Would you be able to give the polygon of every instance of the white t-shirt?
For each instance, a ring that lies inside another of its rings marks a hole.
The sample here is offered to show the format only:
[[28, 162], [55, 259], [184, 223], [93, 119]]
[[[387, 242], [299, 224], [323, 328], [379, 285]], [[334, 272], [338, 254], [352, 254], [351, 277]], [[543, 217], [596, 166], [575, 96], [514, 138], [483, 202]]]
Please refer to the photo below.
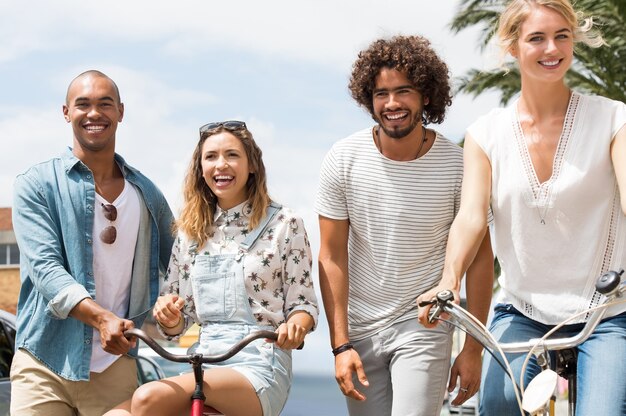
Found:
[[327, 155], [321, 168], [320, 183], [315, 209], [319, 215], [333, 219], [350, 220], [349, 249], [349, 328], [351, 340], [363, 339], [397, 322], [417, 318], [416, 297], [440, 282], [449, 228], [459, 208], [463, 165], [462, 148], [438, 134], [431, 149], [421, 158], [409, 161], [394, 161], [383, 156], [374, 144], [371, 127], [336, 143]]
[[[111, 311], [119, 317], [126, 317], [129, 305], [131, 277], [140, 219], [140, 204], [138, 192], [129, 182], [125, 181], [123, 192], [111, 203], [117, 208], [117, 217], [115, 221], [111, 222], [104, 217], [101, 204], [110, 204], [101, 196], [96, 193], [96, 206], [94, 212], [93, 264], [94, 276], [96, 289], [95, 302], [102, 307]], [[120, 357], [107, 353], [101, 348], [99, 331], [94, 328], [93, 333], [92, 353], [90, 371], [100, 373], [108, 367]], [[117, 230], [117, 236], [114, 244], [105, 244], [99, 239], [100, 232], [109, 225], [113, 225]]]
[[[595, 290], [595, 281], [603, 272], [626, 267], [626, 220], [621, 209], [618, 189], [610, 155], [610, 145], [616, 133], [626, 122], [626, 104], [601, 97], [572, 93], [562, 132], [555, 156], [552, 178], [540, 184], [533, 168], [517, 115], [517, 101], [509, 108], [492, 110], [469, 127], [468, 132], [487, 155], [491, 163], [492, 173], [491, 207], [494, 215], [494, 249], [502, 268], [502, 275], [498, 278], [504, 293], [501, 300], [512, 304], [528, 317], [547, 324], [557, 324], [575, 314], [598, 304], [601, 297]], [[621, 305], [609, 311], [610, 315], [626, 310], [626, 306]], [[581, 316], [576, 322], [583, 322], [587, 316]]]

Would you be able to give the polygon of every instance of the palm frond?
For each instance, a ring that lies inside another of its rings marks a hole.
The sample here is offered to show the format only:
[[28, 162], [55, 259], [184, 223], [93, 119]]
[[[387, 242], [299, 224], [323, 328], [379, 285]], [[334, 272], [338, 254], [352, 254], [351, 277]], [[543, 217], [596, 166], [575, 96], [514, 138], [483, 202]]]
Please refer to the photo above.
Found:
[[470, 70], [463, 76], [455, 79], [455, 93], [465, 93], [475, 97], [489, 90], [497, 90], [501, 92], [500, 101], [501, 105], [506, 105], [521, 89], [519, 71], [513, 64], [509, 64], [503, 69], [498, 69], [490, 71], [481, 71], [474, 69]]

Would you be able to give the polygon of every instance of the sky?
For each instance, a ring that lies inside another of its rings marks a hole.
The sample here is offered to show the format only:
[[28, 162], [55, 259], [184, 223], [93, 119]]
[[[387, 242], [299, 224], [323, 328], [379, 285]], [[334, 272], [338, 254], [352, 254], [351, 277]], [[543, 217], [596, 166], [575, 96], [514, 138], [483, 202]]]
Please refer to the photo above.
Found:
[[[425, 35], [449, 67], [451, 78], [463, 75], [470, 68], [484, 69], [494, 65], [492, 57], [478, 48], [479, 31], [473, 28], [454, 36], [448, 26], [459, 4], [458, 0], [397, 0], [393, 2], [366, 0], [232, 0], [221, 2], [207, 0], [80, 2], [65, 0], [31, 3], [0, 0], [0, 195], [0, 207], [11, 206], [14, 177], [35, 163], [54, 157], [72, 144], [71, 127], [64, 120], [61, 111], [69, 81], [87, 69], [100, 69], [118, 83], [125, 109], [124, 120], [118, 127], [116, 149], [122, 156], [154, 181], [164, 193], [175, 213], [180, 209], [183, 175], [198, 137], [198, 127], [209, 122], [236, 119], [245, 121], [264, 153], [270, 193], [275, 200], [294, 209], [304, 219], [312, 246], [315, 266], [319, 242], [317, 219], [313, 207], [321, 161], [334, 142], [373, 124], [371, 117], [351, 99], [347, 86], [352, 65], [359, 52], [376, 39], [401, 34]], [[498, 104], [498, 96], [492, 94], [476, 98], [457, 95], [442, 125], [430, 126], [454, 141], [460, 141], [469, 123]], [[333, 373], [326, 319], [322, 311], [318, 329], [308, 337], [305, 350], [295, 354], [294, 371]]]

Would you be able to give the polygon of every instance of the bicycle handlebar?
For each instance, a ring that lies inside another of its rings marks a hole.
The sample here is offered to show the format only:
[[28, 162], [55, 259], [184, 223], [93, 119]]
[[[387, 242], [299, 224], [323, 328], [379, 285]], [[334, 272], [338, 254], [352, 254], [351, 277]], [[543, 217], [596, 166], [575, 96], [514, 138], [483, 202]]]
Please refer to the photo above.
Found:
[[601, 306], [607, 304], [614, 299], [621, 296], [626, 290], [626, 285], [620, 280], [624, 270], [619, 272], [611, 271], [599, 277], [596, 286], [597, 290], [606, 296], [605, 301], [596, 309], [592, 311], [590, 316], [583, 328], [577, 335], [563, 338], [547, 339], [533, 339], [523, 342], [515, 342], [494, 344], [494, 340], [490, 337], [480, 322], [464, 309], [453, 302], [454, 296], [451, 291], [445, 290], [438, 293], [436, 299], [428, 302], [423, 302], [418, 306], [435, 305], [429, 316], [429, 322], [433, 322], [443, 313], [450, 315], [452, 323], [462, 327], [470, 335], [487, 348], [495, 349], [499, 347], [503, 352], [514, 353], [520, 353], [532, 351], [539, 345], [545, 350], [559, 350], [576, 347], [588, 339], [604, 316], [607, 308]]
[[254, 340], [262, 338], [277, 340], [278, 334], [274, 331], [264, 330], [253, 332], [246, 336], [224, 353], [215, 355], [191, 354], [173, 354], [167, 351], [141, 329], [133, 328], [123, 332], [126, 337], [134, 336], [142, 340], [161, 357], [174, 362], [187, 363], [191, 362], [197, 358], [201, 363], [214, 363], [224, 361], [232, 357]]

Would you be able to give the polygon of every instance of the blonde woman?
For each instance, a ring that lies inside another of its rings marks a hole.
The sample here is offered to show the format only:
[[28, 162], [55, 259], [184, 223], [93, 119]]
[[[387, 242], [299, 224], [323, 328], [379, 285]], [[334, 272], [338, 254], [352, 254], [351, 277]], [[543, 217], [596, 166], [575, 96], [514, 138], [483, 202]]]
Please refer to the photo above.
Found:
[[[460, 280], [480, 243], [479, 232], [485, 227], [489, 206], [494, 212], [494, 246], [502, 267], [502, 274], [499, 280], [502, 290], [490, 328], [500, 342], [509, 342], [540, 337], [555, 325], [577, 313], [598, 304], [602, 297], [594, 290], [595, 279], [605, 271], [626, 267], [626, 104], [601, 97], [584, 95], [570, 89], [564, 82], [565, 75], [572, 63], [575, 43], [582, 42], [593, 47], [600, 47], [604, 41], [592, 29], [592, 21], [581, 19], [568, 0], [512, 0], [500, 17], [498, 32], [504, 51], [517, 60], [521, 75], [521, 95], [510, 108], [493, 110], [468, 127], [464, 149], [465, 167], [460, 211], [452, 226], [442, 283], [419, 300], [431, 299], [437, 291], [445, 288], [458, 289]], [[622, 304], [611, 309], [594, 334], [578, 348], [578, 378], [577, 415], [626, 415], [626, 390], [623, 385], [623, 376], [626, 372], [626, 306]], [[484, 357], [480, 415], [511, 415], [519, 412], [510, 381], [491, 357]], [[586, 315], [582, 316], [559, 332], [562, 337], [578, 332]], [[510, 355], [517, 381], [524, 356]], [[525, 376], [527, 382], [538, 372], [535, 362]], [[420, 320], [426, 323], [427, 309], [420, 311]]]

